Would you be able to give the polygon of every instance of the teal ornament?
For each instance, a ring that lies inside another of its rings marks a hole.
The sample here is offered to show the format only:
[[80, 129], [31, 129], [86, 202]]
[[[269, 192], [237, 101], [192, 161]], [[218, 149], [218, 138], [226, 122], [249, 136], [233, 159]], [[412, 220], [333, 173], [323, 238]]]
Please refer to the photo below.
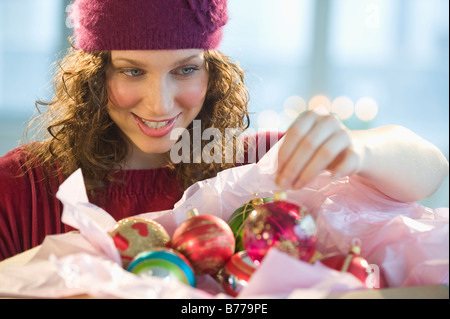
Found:
[[177, 280], [187, 285], [194, 287], [196, 286], [195, 276], [192, 267], [187, 259], [180, 253], [172, 249], [160, 247], [145, 251], [137, 255], [130, 264], [127, 270], [135, 274], [143, 277], [148, 276], [154, 276], [162, 278], [169, 281], [173, 281]]

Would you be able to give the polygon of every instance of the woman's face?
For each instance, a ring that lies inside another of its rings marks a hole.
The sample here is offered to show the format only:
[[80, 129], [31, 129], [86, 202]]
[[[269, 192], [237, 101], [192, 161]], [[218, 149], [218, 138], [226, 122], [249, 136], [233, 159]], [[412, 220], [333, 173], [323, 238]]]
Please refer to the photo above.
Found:
[[111, 51], [111, 63], [108, 69], [106, 81], [109, 101], [107, 107], [109, 115], [131, 142], [131, 150], [125, 166], [129, 168], [148, 168], [157, 166], [164, 163], [157, 163], [162, 154], [170, 150], [177, 140], [181, 133], [176, 136], [170, 133], [176, 128], [186, 128], [195, 118], [201, 110], [206, 94], [208, 82], [208, 73], [205, 66], [204, 51], [199, 49], [182, 50]]

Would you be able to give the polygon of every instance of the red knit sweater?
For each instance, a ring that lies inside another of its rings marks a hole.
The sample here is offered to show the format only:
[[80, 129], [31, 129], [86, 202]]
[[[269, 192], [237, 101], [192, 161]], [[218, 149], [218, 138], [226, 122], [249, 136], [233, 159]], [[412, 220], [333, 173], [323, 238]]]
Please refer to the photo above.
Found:
[[[24, 147], [18, 147], [0, 158], [0, 261], [37, 245], [41, 244], [46, 235], [63, 233], [73, 229], [61, 222], [62, 204], [55, 195], [64, 178], [44, 178], [42, 166], [24, 172], [22, 168], [25, 158]], [[183, 195], [174, 172], [165, 167], [154, 169], [128, 170], [119, 171], [116, 176], [125, 183], [113, 183], [99, 190], [95, 198], [90, 198], [91, 202], [104, 209], [116, 220], [143, 213], [172, 209], [174, 205]], [[266, 151], [270, 146], [270, 133], [264, 133], [265, 139], [261, 139], [261, 134], [256, 136], [256, 149], [259, 141], [264, 142]], [[276, 140], [281, 139], [282, 133], [276, 133]]]

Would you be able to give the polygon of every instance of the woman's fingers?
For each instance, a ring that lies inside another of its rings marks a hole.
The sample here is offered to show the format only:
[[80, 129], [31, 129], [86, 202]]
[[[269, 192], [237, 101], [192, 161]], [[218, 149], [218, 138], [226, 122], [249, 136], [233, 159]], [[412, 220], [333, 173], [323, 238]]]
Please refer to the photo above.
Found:
[[278, 158], [278, 163], [279, 173], [281, 173], [280, 168], [283, 168], [297, 148], [299, 143], [308, 132], [312, 129], [315, 124], [316, 120], [315, 115], [310, 112], [307, 112], [298, 117], [288, 130], [285, 135], [284, 141], [279, 151]]
[[350, 151], [347, 156], [346, 149], [351, 147], [351, 140], [350, 133], [336, 117], [329, 115], [324, 116], [311, 112], [307, 112], [298, 118], [286, 133], [285, 140], [279, 151], [278, 166], [278, 173], [276, 179], [277, 184], [283, 188], [300, 188], [321, 171], [332, 166], [342, 174], [353, 171], [356, 164], [351, 164], [356, 160]]
[[354, 150], [351, 146], [341, 153], [338, 161], [334, 161], [327, 169], [333, 171], [333, 179], [335, 180], [341, 177], [350, 175], [358, 172], [360, 168], [361, 162], [359, 155]]
[[[319, 147], [303, 168], [297, 177], [293, 185], [294, 190], [300, 188], [322, 171], [329, 168], [332, 163], [335, 165], [341, 165], [335, 162], [340, 158], [344, 159], [339, 155], [343, 154], [350, 144], [350, 140], [349, 133], [345, 131], [340, 131], [334, 134]], [[336, 166], [336, 170], [341, 167]]]
[[[302, 144], [310, 144], [311, 137], [311, 131], [315, 131], [314, 136], [321, 132], [316, 130], [318, 115], [312, 112], [306, 112], [297, 118], [296, 120], [288, 130], [286, 134], [283, 144], [280, 148], [278, 158], [278, 172], [276, 180], [277, 184], [284, 188], [291, 188], [293, 182], [303, 166], [312, 154], [312, 152], [307, 152]], [[323, 139], [319, 135], [318, 138]]]

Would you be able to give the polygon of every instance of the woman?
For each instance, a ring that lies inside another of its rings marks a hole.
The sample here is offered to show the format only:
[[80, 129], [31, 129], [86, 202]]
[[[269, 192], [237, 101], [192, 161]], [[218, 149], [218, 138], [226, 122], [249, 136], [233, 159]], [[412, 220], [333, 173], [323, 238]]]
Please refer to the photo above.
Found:
[[[227, 18], [226, 1], [164, 0], [131, 1], [107, 0], [76, 0], [71, 16], [75, 27], [75, 44], [61, 63], [55, 78], [55, 98], [48, 103], [38, 102], [49, 109], [38, 118], [49, 133], [41, 142], [23, 145], [0, 158], [0, 186], [4, 192], [0, 197], [0, 260], [42, 243], [44, 236], [71, 230], [60, 221], [62, 206], [55, 196], [58, 187], [72, 172], [81, 167], [91, 201], [105, 209], [117, 220], [131, 215], [173, 208], [186, 187], [199, 180], [214, 176], [219, 171], [235, 165], [243, 138], [225, 139], [225, 129], [243, 130], [248, 127], [247, 94], [241, 69], [217, 50]], [[283, 188], [300, 188], [324, 169], [332, 170], [335, 178], [357, 173], [387, 195], [402, 201], [416, 201], [431, 195], [439, 186], [448, 173], [448, 163], [437, 148], [402, 127], [392, 126], [364, 131], [349, 131], [335, 116], [306, 112], [298, 118], [287, 132], [279, 154], [276, 182]], [[186, 145], [187, 136], [189, 156], [182, 161], [175, 160], [175, 146]], [[197, 124], [202, 132], [214, 128], [221, 138], [204, 139], [194, 132]], [[212, 155], [215, 161], [195, 158], [195, 154]], [[263, 135], [258, 137], [264, 147], [270, 139]], [[225, 160], [231, 148], [234, 161]], [[246, 144], [245, 153], [251, 149]]]

